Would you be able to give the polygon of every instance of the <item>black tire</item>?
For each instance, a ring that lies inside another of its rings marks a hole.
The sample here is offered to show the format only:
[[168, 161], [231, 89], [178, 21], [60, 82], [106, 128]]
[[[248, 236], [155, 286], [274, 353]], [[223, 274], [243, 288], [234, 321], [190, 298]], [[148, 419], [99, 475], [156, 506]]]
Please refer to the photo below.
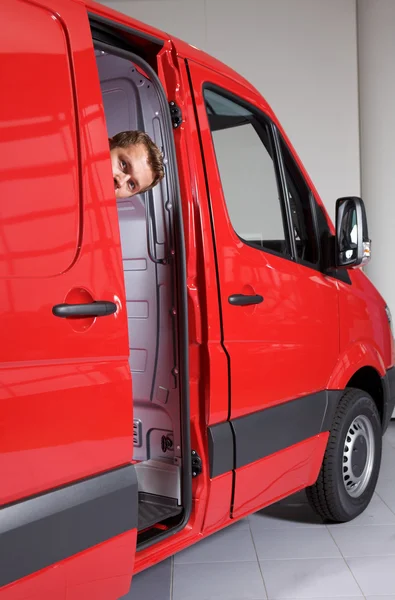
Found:
[[[370, 502], [376, 486], [380, 468], [382, 448], [382, 428], [378, 411], [376, 406], [369, 394], [360, 390], [349, 388], [343, 395], [337, 407], [321, 469], [317, 482], [306, 490], [309, 502], [313, 509], [325, 520], [338, 523], [352, 520], [364, 511]], [[364, 479], [358, 490], [358, 484], [353, 483], [359, 472]], [[365, 428], [362, 436], [358, 427], [361, 422]], [[355, 468], [355, 474], [354, 469], [348, 470], [351, 463]], [[364, 443], [366, 447], [366, 456], [364, 461], [365, 454]], [[351, 482], [349, 472], [352, 476]]]

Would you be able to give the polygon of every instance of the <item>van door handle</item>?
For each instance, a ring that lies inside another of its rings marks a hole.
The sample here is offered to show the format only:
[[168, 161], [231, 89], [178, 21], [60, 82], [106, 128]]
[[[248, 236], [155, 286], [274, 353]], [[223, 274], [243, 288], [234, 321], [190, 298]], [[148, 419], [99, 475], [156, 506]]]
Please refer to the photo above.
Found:
[[52, 308], [52, 312], [55, 316], [63, 318], [78, 317], [96, 317], [107, 316], [113, 314], [117, 311], [117, 306], [115, 303], [108, 301], [97, 301], [92, 303], [74, 304], [60, 304], [56, 305]]
[[262, 303], [264, 299], [262, 295], [251, 295], [237, 294], [229, 296], [228, 300], [231, 305], [238, 305], [243, 306]]

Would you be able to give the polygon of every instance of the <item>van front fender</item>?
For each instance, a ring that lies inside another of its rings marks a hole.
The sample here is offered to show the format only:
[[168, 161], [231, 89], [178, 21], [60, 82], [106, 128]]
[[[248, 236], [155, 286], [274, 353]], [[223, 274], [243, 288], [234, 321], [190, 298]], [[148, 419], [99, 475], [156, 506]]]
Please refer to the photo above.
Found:
[[380, 377], [386, 376], [386, 369], [384, 361], [378, 349], [370, 341], [362, 340], [354, 343], [345, 350], [340, 356], [333, 371], [328, 383], [327, 389], [331, 390], [342, 389], [346, 388], [352, 377], [361, 369], [365, 367], [369, 367], [376, 370]]
[[[395, 368], [386, 369], [385, 363], [380, 353], [376, 347], [368, 342], [362, 341], [351, 345], [341, 356], [337, 362], [336, 366], [328, 383], [327, 389], [332, 391], [345, 389], [347, 387], [359, 387], [370, 393], [375, 401], [380, 413], [384, 433], [387, 428], [394, 410], [395, 402]], [[332, 399], [336, 406], [340, 398], [333, 393]], [[377, 394], [377, 384], [381, 382], [381, 393]], [[373, 372], [369, 371], [362, 371], [367, 368], [373, 370]], [[335, 410], [332, 404], [332, 412]]]

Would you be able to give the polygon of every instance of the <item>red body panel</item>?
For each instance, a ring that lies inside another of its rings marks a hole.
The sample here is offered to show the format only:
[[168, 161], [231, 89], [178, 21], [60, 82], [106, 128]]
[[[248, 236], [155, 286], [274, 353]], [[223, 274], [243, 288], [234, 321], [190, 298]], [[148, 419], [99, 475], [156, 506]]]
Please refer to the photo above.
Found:
[[[313, 483], [317, 478], [329, 434], [323, 433], [246, 466], [210, 479], [207, 428], [323, 389], [342, 389], [359, 368], [370, 365], [382, 376], [393, 363], [393, 346], [381, 297], [360, 270], [351, 273], [352, 287], [307, 267], [248, 247], [235, 235], [227, 213], [201, 91], [202, 84], [209, 80], [241, 97], [270, 117], [289, 142], [270, 108], [253, 86], [225, 65], [181, 41], [95, 3], [66, 0], [45, 0], [41, 3], [4, 0], [0, 9], [0, 68], [4, 74], [24, 66], [25, 94], [17, 78], [9, 84], [15, 99], [11, 106], [5, 94], [0, 96], [0, 195], [10, 199], [0, 211], [0, 289], [2, 342], [0, 356], [0, 506], [130, 462], [132, 454], [132, 385], [128, 359], [128, 338], [118, 221], [109, 157], [104, 111], [87, 15], [87, 10], [165, 41], [158, 58], [158, 73], [168, 98], [179, 105], [185, 121], [174, 133], [185, 231], [188, 308], [190, 379], [190, 441], [203, 460], [203, 475], [193, 480], [193, 504], [190, 520], [184, 530], [136, 554], [136, 529], [124, 534], [0, 589], [0, 600], [115, 600], [127, 593], [132, 573], [143, 570], [245, 515]], [[56, 303], [107, 300], [117, 303], [118, 313], [103, 319], [75, 321], [55, 318], [50, 310]], [[265, 302], [252, 308], [230, 307], [227, 297], [245, 290], [263, 294]], [[43, 98], [29, 97], [27, 87], [35, 88], [38, 62], [42, 76]], [[295, 153], [294, 157], [320, 204], [319, 196]], [[185, 59], [189, 61], [196, 98], [192, 98]], [[16, 165], [12, 158], [15, 148], [24, 149]], [[61, 138], [63, 151], [50, 151]]]
[[[190, 67], [196, 101], [210, 191], [217, 253], [224, 337], [224, 344], [229, 355], [231, 364], [231, 417], [235, 418], [290, 399], [324, 389], [337, 359], [339, 348], [338, 330], [339, 322], [336, 281], [314, 270], [252, 247], [242, 242], [235, 232], [229, 218], [223, 194], [202, 93], [202, 86], [206, 83], [214, 84], [232, 92], [241, 98], [249, 97], [250, 102], [265, 112], [268, 107], [247, 89], [221, 75], [190, 62]], [[228, 298], [232, 294], [262, 294], [264, 302], [254, 306], [242, 307], [229, 305]]]
[[232, 496], [233, 478], [233, 474], [229, 472], [217, 477], [210, 481], [209, 486], [209, 497], [207, 505], [203, 529], [205, 533], [218, 530], [229, 523], [230, 506], [229, 503]]
[[[1, 95], [0, 191], [3, 202], [0, 215], [0, 290], [2, 343], [0, 353], [0, 504], [6, 504], [130, 462], [132, 451], [132, 428], [133, 414], [131, 376], [128, 361], [128, 339], [118, 221], [108, 151], [108, 141], [99, 83], [94, 77], [96, 67], [86, 10], [82, 4], [65, 0], [49, 3], [50, 8], [13, 0], [7, 0], [0, 7], [0, 45], [2, 81], [10, 80], [9, 95]], [[134, 530], [0, 590], [1, 599], [33, 598], [39, 600], [94, 598], [115, 599], [128, 591], [134, 564], [136, 534]], [[73, 321], [53, 317], [52, 306], [65, 302], [88, 302], [94, 300], [109, 300], [118, 304], [117, 314], [104, 318]]]
[[53, 567], [50, 567], [23, 579], [0, 590], [0, 600], [116, 600], [129, 592], [136, 545], [136, 529], [72, 557]]
[[339, 357], [327, 385], [328, 389], [343, 389], [358, 370], [367, 367], [373, 367], [382, 378], [388, 369], [394, 364], [394, 341], [388, 326], [388, 321], [385, 311], [385, 302], [366, 276], [361, 270], [350, 271], [352, 286], [339, 282], [339, 300], [340, 340]]
[[[175, 70], [173, 54], [166, 50], [160, 58], [159, 73], [162, 77], [169, 98], [174, 97], [183, 114], [188, 116], [187, 123], [180, 126], [174, 134], [180, 180], [187, 260], [188, 306], [188, 319], [190, 343], [194, 350], [195, 360], [190, 361], [191, 377], [199, 378], [204, 371], [202, 397], [196, 396], [196, 405], [194, 405], [194, 396], [191, 397], [191, 410], [195, 409], [201, 420], [202, 432], [209, 425], [226, 420], [228, 416], [228, 366], [221, 342], [221, 323], [215, 262], [214, 245], [210, 225], [210, 216], [204, 170], [202, 164], [198, 131], [195, 120], [187, 73], [184, 61], [179, 61]], [[172, 73], [171, 87], [167, 90], [168, 72]]]
[[[131, 434], [132, 422], [131, 379], [128, 361], [128, 341], [118, 223], [110, 167], [107, 156], [105, 123], [98, 82], [94, 84], [85, 74], [95, 70], [94, 54], [89, 46], [89, 27], [84, 7], [73, 2], [54, 3], [67, 28], [47, 10], [20, 2], [6, 2], [7, 19], [1, 19], [2, 30], [25, 28], [23, 52], [30, 51], [26, 58], [42, 66], [42, 74], [52, 73], [56, 62], [68, 66], [69, 72], [59, 69], [58, 94], [50, 103], [37, 105], [25, 101], [14, 106], [4, 106], [4, 94], [0, 100], [0, 112], [10, 117], [5, 122], [2, 116], [0, 188], [2, 198], [10, 197], [7, 155], [14, 156], [14, 164], [18, 165], [20, 155], [14, 155], [14, 146], [18, 143], [22, 156], [26, 136], [31, 144], [32, 162], [42, 160], [37, 169], [18, 169], [18, 184], [28, 197], [29, 212], [18, 212], [21, 202], [9, 202], [9, 213], [1, 213], [0, 224], [2, 244], [6, 243], [10, 227], [14, 227], [13, 239], [38, 251], [31, 253], [17, 253], [0, 280], [2, 346], [0, 350], [0, 390], [2, 434], [0, 438], [0, 503], [6, 503], [129, 462], [132, 449]], [[86, 295], [94, 300], [110, 300], [117, 303], [119, 312], [106, 318], [76, 322], [53, 317], [52, 306], [67, 301], [84, 303]], [[2, 72], [12, 72], [15, 55], [7, 45], [8, 36], [2, 35], [0, 44]], [[68, 112], [62, 111], [70, 82], [72, 64], [74, 69], [77, 109], [70, 99]], [[62, 245], [67, 234], [71, 249], [62, 252], [62, 260], [47, 261], [48, 256], [60, 257], [54, 244], [57, 236]], [[63, 136], [64, 155], [51, 154], [51, 146], [50, 127], [55, 141], [57, 136]], [[38, 175], [49, 182], [40, 195], [36, 182]], [[77, 222], [67, 227], [68, 213], [72, 213]], [[66, 198], [78, 200], [78, 208], [66, 203]], [[76, 114], [81, 128], [77, 137], [75, 129]], [[40, 212], [46, 210], [50, 216], [43, 218], [42, 212], [35, 213], [35, 202]], [[45, 42], [46, 29], [53, 42]], [[43, 32], [42, 40], [36, 33], [41, 27]], [[42, 95], [53, 98], [47, 89]], [[80, 251], [73, 264], [77, 246]], [[70, 187], [63, 180], [69, 176]]]
[[317, 479], [326, 447], [329, 433], [325, 433], [279, 452], [245, 467], [236, 470], [236, 480], [233, 516], [239, 518], [259, 509], [314, 483]]

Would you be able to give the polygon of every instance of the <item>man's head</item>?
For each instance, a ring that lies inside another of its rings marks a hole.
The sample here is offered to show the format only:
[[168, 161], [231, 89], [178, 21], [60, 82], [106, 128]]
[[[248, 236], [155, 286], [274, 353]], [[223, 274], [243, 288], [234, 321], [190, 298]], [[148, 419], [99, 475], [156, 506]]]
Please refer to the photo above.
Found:
[[136, 194], [144, 192], [154, 187], [164, 176], [163, 156], [159, 149], [156, 145], [146, 133], [141, 131], [125, 131], [117, 134], [109, 140], [115, 192], [116, 198], [127, 198]]

